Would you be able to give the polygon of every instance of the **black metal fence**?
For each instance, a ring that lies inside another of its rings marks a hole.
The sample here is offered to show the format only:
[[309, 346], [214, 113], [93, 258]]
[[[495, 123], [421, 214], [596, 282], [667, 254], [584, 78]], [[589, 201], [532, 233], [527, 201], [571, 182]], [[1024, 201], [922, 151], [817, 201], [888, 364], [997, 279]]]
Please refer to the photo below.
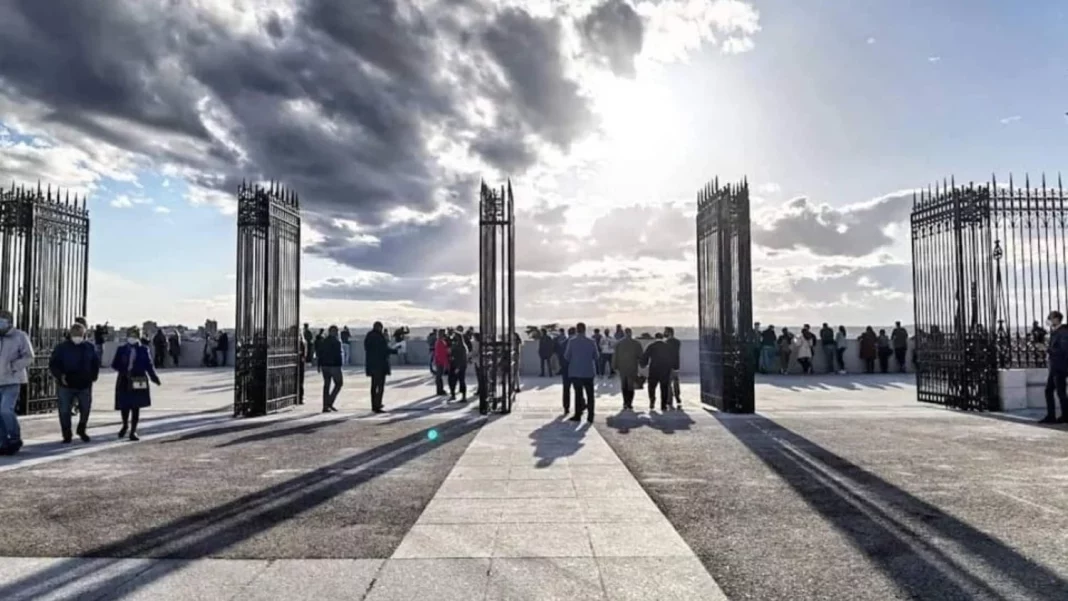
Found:
[[28, 370], [28, 384], [22, 387], [18, 411], [23, 414], [45, 413], [56, 409], [56, 382], [47, 369], [52, 349], [64, 339], [64, 335], [76, 317], [86, 315], [88, 264], [89, 220], [85, 200], [55, 191], [12, 186], [9, 190], [0, 190], [0, 306], [13, 311], [15, 326], [27, 333], [34, 348], [35, 360]]
[[480, 367], [483, 371], [484, 393], [480, 385], [479, 397], [481, 413], [495, 412], [508, 413], [513, 405], [518, 384], [519, 350], [515, 328], [515, 275], [514, 198], [510, 181], [498, 191], [483, 183], [480, 190], [479, 299], [481, 341], [479, 351]]
[[299, 319], [300, 298], [301, 222], [299, 200], [296, 194], [274, 183], [269, 186], [243, 184], [238, 192], [237, 279], [236, 295], [234, 416], [253, 416], [275, 411], [297, 402], [300, 388]]
[[697, 239], [697, 261], [700, 355], [700, 385], [702, 401], [728, 413], [750, 413], [754, 411], [754, 364], [750, 350], [753, 343], [749, 188], [746, 181], [721, 187], [717, 178], [699, 191], [696, 221]]
[[1010, 179], [1006, 186], [996, 182], [959, 186], [951, 182], [916, 194], [911, 220], [912, 230], [918, 400], [971, 410], [1000, 410], [997, 370], [1046, 366], [1044, 318], [1052, 308], [1064, 311], [1068, 298], [1068, 205], [1060, 180], [1054, 189], [1043, 179], [1037, 188], [1027, 178], [1022, 189]]

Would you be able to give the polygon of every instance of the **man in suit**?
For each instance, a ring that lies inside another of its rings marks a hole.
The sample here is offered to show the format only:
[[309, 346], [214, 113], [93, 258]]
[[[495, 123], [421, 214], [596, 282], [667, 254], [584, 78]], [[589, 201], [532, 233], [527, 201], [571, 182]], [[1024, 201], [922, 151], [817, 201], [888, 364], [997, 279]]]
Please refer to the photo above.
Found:
[[[1051, 311], [1048, 317], [1048, 323], [1050, 327], [1048, 353], [1048, 376], [1045, 391], [1045, 397], [1047, 408], [1047, 415], [1039, 422], [1044, 424], [1063, 423], [1068, 423], [1068, 392], [1066, 392], [1066, 381], [1068, 381], [1068, 328], [1063, 323], [1063, 315], [1058, 311]], [[1059, 400], [1061, 408], [1061, 415], [1059, 419], [1056, 414], [1056, 405], [1054, 401], [1054, 392]]]
[[599, 360], [599, 351], [595, 342], [590, 338], [586, 336], [586, 325], [580, 321], [576, 326], [576, 335], [568, 341], [564, 356], [567, 367], [568, 377], [575, 390], [575, 400], [576, 410], [570, 421], [580, 421], [583, 412], [587, 412], [587, 422], [593, 423], [595, 410], [594, 387], [594, 381], [596, 374], [596, 366]]
[[318, 359], [318, 366], [323, 378], [323, 413], [336, 412], [334, 404], [343, 384], [341, 343], [338, 337], [338, 328], [333, 325], [328, 328], [328, 335], [320, 340], [316, 352]]
[[651, 412], [656, 406], [656, 393], [658, 386], [660, 390], [660, 403], [662, 412], [670, 409], [672, 405], [671, 382], [671, 373], [675, 366], [675, 362], [672, 349], [663, 339], [662, 334], [656, 333], [656, 339], [645, 350], [642, 360], [642, 364], [648, 367], [648, 384], [650, 407]]
[[384, 388], [386, 377], [391, 374], [390, 355], [398, 353], [396, 349], [391, 346], [383, 331], [383, 323], [375, 321], [372, 330], [368, 332], [364, 339], [365, 363], [365, 374], [371, 378], [371, 388], [370, 392], [372, 409], [373, 413], [381, 413], [385, 411], [383, 407]]
[[679, 379], [679, 372], [681, 361], [681, 341], [676, 338], [673, 327], [665, 327], [664, 334], [665, 343], [671, 350], [673, 366], [670, 375], [670, 384], [676, 406], [681, 406], [681, 395]]

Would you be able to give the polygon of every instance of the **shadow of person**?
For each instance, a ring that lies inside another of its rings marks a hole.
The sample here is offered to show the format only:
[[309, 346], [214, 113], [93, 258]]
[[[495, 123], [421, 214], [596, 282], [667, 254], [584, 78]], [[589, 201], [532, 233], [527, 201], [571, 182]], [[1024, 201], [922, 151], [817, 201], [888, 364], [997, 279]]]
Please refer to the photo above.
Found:
[[616, 414], [608, 417], [605, 422], [606, 426], [616, 430], [621, 434], [628, 434], [631, 430], [646, 427], [656, 430], [664, 434], [673, 434], [678, 431], [690, 430], [695, 421], [682, 409], [664, 412], [652, 411], [648, 413], [639, 413], [629, 410], [623, 410]]
[[566, 420], [565, 416], [558, 416], [552, 421], [541, 426], [530, 434], [534, 448], [534, 455], [536, 459], [535, 468], [548, 468], [555, 460], [576, 454], [584, 445], [583, 440], [589, 427], [588, 423], [578, 427]]

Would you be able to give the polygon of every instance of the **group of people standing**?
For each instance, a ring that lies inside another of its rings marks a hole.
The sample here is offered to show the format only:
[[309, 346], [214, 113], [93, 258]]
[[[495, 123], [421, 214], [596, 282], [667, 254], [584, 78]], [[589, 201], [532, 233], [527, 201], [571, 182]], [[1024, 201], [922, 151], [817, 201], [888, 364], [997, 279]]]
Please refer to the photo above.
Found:
[[[789, 373], [792, 358], [796, 360], [804, 375], [814, 373], [813, 359], [818, 351], [825, 357], [826, 373], [845, 374], [845, 353], [849, 345], [849, 338], [844, 325], [834, 329], [824, 322], [817, 336], [808, 324], [803, 325], [800, 334], [795, 335], [784, 327], [778, 333], [772, 324], [762, 330], [760, 322], [754, 325], [754, 359], [760, 373], [770, 373], [775, 370], [784, 375]], [[907, 357], [909, 334], [897, 321], [889, 336], [883, 328], [877, 332], [869, 325], [858, 338], [858, 352], [866, 373], [875, 373], [876, 361], [882, 373], [889, 373], [890, 359], [895, 357], [898, 370], [902, 373], [907, 372]]]
[[[58, 413], [63, 444], [72, 443], [75, 434], [84, 442], [90, 442], [87, 429], [92, 403], [92, 390], [101, 369], [101, 347], [87, 338], [88, 328], [84, 318], [79, 317], [69, 328], [63, 340], [52, 350], [48, 365], [50, 374], [56, 381]], [[0, 309], [0, 455], [16, 454], [23, 445], [16, 410], [22, 387], [29, 382], [28, 371], [36, 357], [28, 334], [14, 327], [12, 312]], [[156, 373], [152, 353], [143, 342], [138, 327], [128, 328], [126, 342], [118, 347], [111, 363], [112, 369], [117, 372], [114, 409], [121, 413], [122, 425], [117, 437], [136, 441], [140, 410], [151, 405], [150, 383], [162, 384]], [[76, 407], [78, 415], [77, 427], [72, 426], [72, 416]]]
[[569, 420], [580, 421], [585, 413], [587, 422], [593, 422], [595, 414], [595, 380], [597, 376], [608, 377], [616, 372], [619, 376], [624, 410], [632, 411], [636, 390], [648, 385], [649, 411], [655, 410], [658, 390], [661, 410], [681, 409], [681, 398], [678, 378], [681, 344], [670, 327], [657, 334], [651, 343], [644, 348], [641, 342], [634, 338], [631, 329], [617, 325], [613, 334], [595, 329], [593, 336], [587, 336], [587, 325], [580, 322], [565, 332], [562, 327], [554, 337], [545, 329], [541, 330], [539, 338], [539, 354], [543, 376], [547, 366], [549, 377], [557, 369], [563, 383], [562, 402], [564, 414], [571, 413], [573, 391], [575, 412]]

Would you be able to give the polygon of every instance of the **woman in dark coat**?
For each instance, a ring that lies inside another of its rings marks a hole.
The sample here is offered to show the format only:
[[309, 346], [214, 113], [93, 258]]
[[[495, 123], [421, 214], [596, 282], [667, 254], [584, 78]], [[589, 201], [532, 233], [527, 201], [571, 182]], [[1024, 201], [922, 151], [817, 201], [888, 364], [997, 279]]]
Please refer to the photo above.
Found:
[[122, 438], [128, 434], [131, 441], [139, 440], [136, 434], [139, 418], [140, 409], [152, 405], [148, 381], [161, 385], [153, 365], [152, 358], [147, 347], [140, 342], [137, 328], [129, 328], [126, 343], [117, 349], [111, 366], [118, 374], [115, 393], [115, 409], [121, 412], [122, 426], [117, 437]]

